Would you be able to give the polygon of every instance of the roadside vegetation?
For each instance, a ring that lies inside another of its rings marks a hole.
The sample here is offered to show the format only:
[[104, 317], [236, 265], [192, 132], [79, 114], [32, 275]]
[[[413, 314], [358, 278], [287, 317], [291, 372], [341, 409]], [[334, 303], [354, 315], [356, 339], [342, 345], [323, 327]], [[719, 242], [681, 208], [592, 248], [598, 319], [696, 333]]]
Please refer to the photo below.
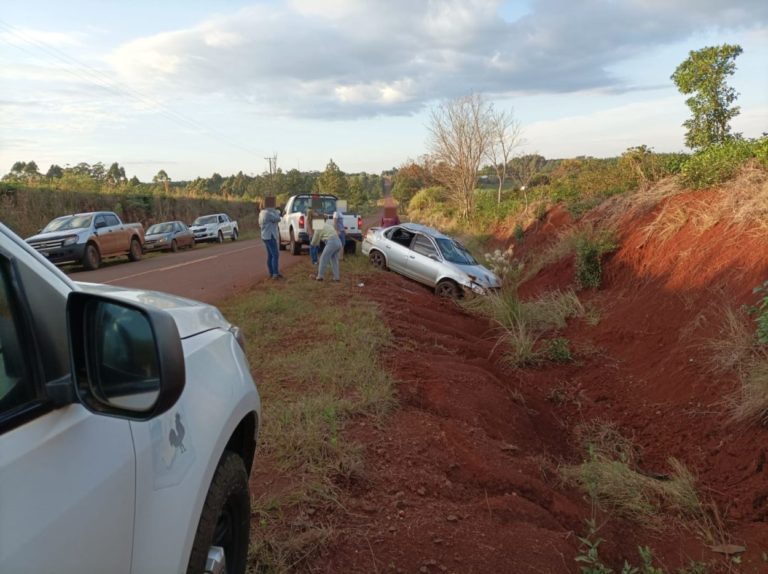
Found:
[[35, 161], [16, 161], [0, 182], [0, 219], [8, 224], [22, 237], [31, 235], [53, 218], [65, 214], [97, 210], [114, 210], [126, 222], [141, 222], [146, 226], [156, 222], [178, 219], [189, 224], [198, 216], [208, 213], [225, 212], [237, 220], [245, 238], [257, 227], [257, 211], [266, 196], [275, 196], [278, 205], [284, 204], [289, 195], [300, 193], [329, 193], [347, 201], [350, 211], [367, 214], [374, 208], [382, 196], [386, 176], [365, 173], [345, 174], [331, 159], [323, 172], [300, 172], [295, 169], [253, 176], [240, 173], [226, 177], [216, 173], [207, 178], [199, 177], [191, 181], [173, 181], [165, 170], [160, 169], [150, 182], [142, 182], [135, 176], [128, 178], [124, 169], [116, 161], [108, 168], [100, 162], [93, 165], [83, 162], [72, 167], [53, 165], [43, 174]]
[[266, 477], [255, 490], [252, 511], [254, 515], [250, 562], [255, 572], [291, 572], [335, 537], [333, 523], [324, 518], [329, 511], [344, 512], [337, 501], [341, 487], [364, 479], [366, 469], [361, 445], [346, 439], [343, 432], [350, 420], [362, 417], [367, 424], [378, 425], [395, 405], [395, 384], [377, 359], [381, 350], [390, 343], [390, 333], [379, 318], [377, 308], [356, 294], [353, 287], [369, 272], [367, 261], [361, 257], [345, 258], [345, 277], [354, 279], [337, 286], [318, 283], [299, 273], [280, 283], [260, 286], [220, 306], [225, 315], [244, 330], [248, 357], [261, 394], [264, 425], [260, 432], [258, 462], [253, 475]]

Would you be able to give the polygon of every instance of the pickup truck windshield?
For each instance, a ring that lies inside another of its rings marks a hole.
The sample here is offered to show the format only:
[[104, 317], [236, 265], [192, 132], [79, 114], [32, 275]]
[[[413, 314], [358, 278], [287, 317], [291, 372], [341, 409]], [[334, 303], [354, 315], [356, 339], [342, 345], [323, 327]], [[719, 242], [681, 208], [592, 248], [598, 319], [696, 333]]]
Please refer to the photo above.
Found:
[[446, 260], [452, 263], [463, 265], [477, 265], [477, 261], [473, 257], [464, 247], [457, 242], [446, 238], [437, 238], [436, 240], [445, 260]]
[[161, 224], [155, 224], [149, 227], [146, 232], [146, 235], [166, 233], [169, 233], [173, 231], [173, 223], [163, 223]]
[[90, 215], [80, 215], [59, 217], [50, 222], [42, 231], [43, 233], [48, 232], [78, 229], [84, 229], [90, 227], [93, 216], [89, 214]]
[[205, 225], [218, 223], [218, 217], [215, 215], [211, 215], [209, 216], [205, 216], [199, 217], [194, 221], [193, 225]]

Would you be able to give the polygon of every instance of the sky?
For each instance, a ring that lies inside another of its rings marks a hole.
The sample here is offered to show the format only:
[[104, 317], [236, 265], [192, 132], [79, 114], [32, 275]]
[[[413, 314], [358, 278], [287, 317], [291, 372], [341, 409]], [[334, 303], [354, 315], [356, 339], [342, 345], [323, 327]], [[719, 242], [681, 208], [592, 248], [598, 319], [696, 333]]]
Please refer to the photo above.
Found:
[[509, 110], [521, 125], [523, 139], [518, 153], [539, 153], [548, 158], [617, 156], [630, 146], [646, 144], [661, 152], [684, 151], [684, 122], [690, 111], [669, 77], [691, 50], [730, 42], [743, 46], [731, 84], [739, 93], [740, 115], [732, 121], [733, 130], [755, 138], [768, 130], [768, 3], [764, 0], [131, 0], [8, 0], [0, 13], [0, 175], [9, 172], [14, 162], [34, 160], [44, 173], [49, 166], [119, 162], [130, 176], [149, 182], [161, 168], [175, 181], [219, 175], [266, 173], [269, 157], [276, 156], [278, 168], [322, 171], [331, 158], [346, 173], [380, 173], [427, 153], [430, 111], [447, 100], [480, 92], [498, 109]]

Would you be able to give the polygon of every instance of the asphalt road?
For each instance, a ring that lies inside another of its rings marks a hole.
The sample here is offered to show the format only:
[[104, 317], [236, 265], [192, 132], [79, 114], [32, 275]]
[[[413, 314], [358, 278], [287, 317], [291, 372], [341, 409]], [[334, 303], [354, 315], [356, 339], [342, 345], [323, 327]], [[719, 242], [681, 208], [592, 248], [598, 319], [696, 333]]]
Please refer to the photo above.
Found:
[[[215, 303], [236, 293], [247, 289], [268, 277], [266, 262], [266, 250], [261, 239], [253, 239], [200, 246], [175, 253], [146, 255], [139, 262], [128, 262], [125, 257], [105, 261], [102, 268], [92, 271], [73, 270], [69, 275], [75, 281], [102, 283], [126, 287], [159, 290], [210, 303]], [[286, 269], [309, 255], [306, 248], [301, 256], [292, 256], [288, 251], [280, 251], [280, 270]]]

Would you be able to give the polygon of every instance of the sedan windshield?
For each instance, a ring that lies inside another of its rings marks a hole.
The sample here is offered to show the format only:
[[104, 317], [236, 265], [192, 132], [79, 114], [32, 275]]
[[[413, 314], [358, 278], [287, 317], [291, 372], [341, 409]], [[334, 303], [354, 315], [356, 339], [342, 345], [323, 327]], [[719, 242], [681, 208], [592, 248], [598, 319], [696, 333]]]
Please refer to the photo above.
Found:
[[173, 231], [173, 223], [162, 223], [160, 224], [155, 224], [149, 227], [146, 232], [147, 235], [156, 234], [169, 233]]
[[218, 222], [218, 217], [215, 215], [211, 215], [209, 216], [205, 216], [199, 217], [194, 221], [193, 225], [203, 225], [214, 224]]
[[452, 263], [463, 265], [476, 265], [478, 264], [469, 251], [456, 241], [445, 238], [436, 238], [436, 240], [445, 260]]
[[78, 229], [84, 229], [90, 227], [93, 215], [77, 215], [60, 217], [50, 222], [42, 231], [43, 233], [48, 232], [69, 230]]

